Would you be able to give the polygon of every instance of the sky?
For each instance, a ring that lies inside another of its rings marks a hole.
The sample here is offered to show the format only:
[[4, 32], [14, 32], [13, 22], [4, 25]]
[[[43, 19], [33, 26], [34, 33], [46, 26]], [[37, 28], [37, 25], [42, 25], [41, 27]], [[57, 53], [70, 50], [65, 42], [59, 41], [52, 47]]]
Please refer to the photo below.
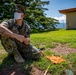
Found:
[[45, 6], [45, 7], [49, 9], [46, 11], [45, 12], [45, 13], [47, 17], [52, 17], [59, 20], [59, 22], [64, 22], [62, 21], [66, 22], [66, 16], [63, 14], [59, 13], [59, 9], [60, 10], [72, 8], [76, 8], [76, 0], [41, 0], [44, 1], [50, 1], [50, 4]]

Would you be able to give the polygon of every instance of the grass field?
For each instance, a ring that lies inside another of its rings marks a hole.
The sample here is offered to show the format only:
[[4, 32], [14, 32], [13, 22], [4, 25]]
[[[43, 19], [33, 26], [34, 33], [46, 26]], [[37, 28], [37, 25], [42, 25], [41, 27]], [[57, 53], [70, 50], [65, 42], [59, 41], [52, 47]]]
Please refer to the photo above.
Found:
[[[31, 34], [31, 43], [38, 48], [42, 48], [42, 47], [46, 49], [43, 51], [45, 55], [44, 57], [41, 57], [41, 59], [37, 61], [33, 61], [33, 64], [37, 67], [43, 70], [44, 70], [50, 65], [52, 66], [49, 68], [49, 72], [53, 73], [51, 74], [54, 75], [62, 75], [63, 71], [66, 69], [71, 69], [75, 72], [76, 72], [76, 53], [72, 53], [67, 56], [63, 56], [63, 58], [67, 60], [67, 62], [62, 63], [55, 65], [57, 64], [54, 64], [51, 62], [47, 60], [46, 59], [47, 54], [48, 55], [57, 54], [50, 51], [49, 52], [49, 48], [53, 48], [56, 47], [56, 44], [53, 43], [69, 44], [68, 45], [68, 47], [76, 48], [76, 30], [66, 30], [62, 29], [60, 30], [52, 31], [48, 32], [38, 33]], [[6, 53], [0, 43], [0, 67], [2, 68], [8, 65], [8, 64], [12, 64], [14, 61], [10, 59], [6, 58], [8, 59], [5, 59], [5, 63], [3, 64], [2, 65], [4, 58], [8, 57], [7, 56], [7, 53]], [[27, 63], [31, 62], [33, 60], [28, 60], [21, 66], [25, 69]], [[70, 66], [70, 62], [72, 66], [72, 68]]]
[[34, 46], [39, 46], [37, 45], [41, 44], [48, 48], [49, 47], [54, 47], [56, 46], [52, 43], [55, 42], [62, 43], [63, 44], [67, 43], [69, 46], [70, 47], [76, 48], [76, 30], [56, 30], [58, 31], [54, 31], [41, 33], [32, 34], [31, 37], [32, 42], [31, 40], [32, 44], [36, 45]]

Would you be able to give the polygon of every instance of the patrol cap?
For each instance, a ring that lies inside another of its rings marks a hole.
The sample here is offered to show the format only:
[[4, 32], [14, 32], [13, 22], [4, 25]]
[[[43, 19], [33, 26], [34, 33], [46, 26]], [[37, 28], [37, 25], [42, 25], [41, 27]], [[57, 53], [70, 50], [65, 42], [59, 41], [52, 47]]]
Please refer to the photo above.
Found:
[[26, 14], [25, 13], [26, 8], [22, 5], [20, 4], [16, 4], [15, 11], [18, 12]]

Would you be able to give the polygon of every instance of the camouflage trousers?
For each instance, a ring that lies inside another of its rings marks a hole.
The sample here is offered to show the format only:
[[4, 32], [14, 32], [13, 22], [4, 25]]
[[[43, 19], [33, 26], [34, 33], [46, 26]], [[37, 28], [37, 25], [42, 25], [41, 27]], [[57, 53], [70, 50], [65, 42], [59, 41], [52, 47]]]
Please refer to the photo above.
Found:
[[6, 37], [2, 37], [1, 40], [1, 42], [4, 48], [9, 54], [13, 54], [14, 53], [19, 52], [24, 59], [39, 59], [41, 55], [39, 50], [35, 47], [30, 44], [29, 46], [28, 44], [28, 46], [23, 43], [20, 42], [15, 39], [10, 38]]

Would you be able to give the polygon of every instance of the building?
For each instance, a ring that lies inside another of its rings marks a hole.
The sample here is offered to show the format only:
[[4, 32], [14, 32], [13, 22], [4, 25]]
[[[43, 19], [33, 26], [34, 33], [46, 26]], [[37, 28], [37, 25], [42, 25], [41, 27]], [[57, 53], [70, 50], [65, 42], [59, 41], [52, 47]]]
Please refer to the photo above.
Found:
[[59, 12], [66, 15], [66, 29], [76, 29], [76, 8], [71, 8], [69, 9], [59, 10]]

